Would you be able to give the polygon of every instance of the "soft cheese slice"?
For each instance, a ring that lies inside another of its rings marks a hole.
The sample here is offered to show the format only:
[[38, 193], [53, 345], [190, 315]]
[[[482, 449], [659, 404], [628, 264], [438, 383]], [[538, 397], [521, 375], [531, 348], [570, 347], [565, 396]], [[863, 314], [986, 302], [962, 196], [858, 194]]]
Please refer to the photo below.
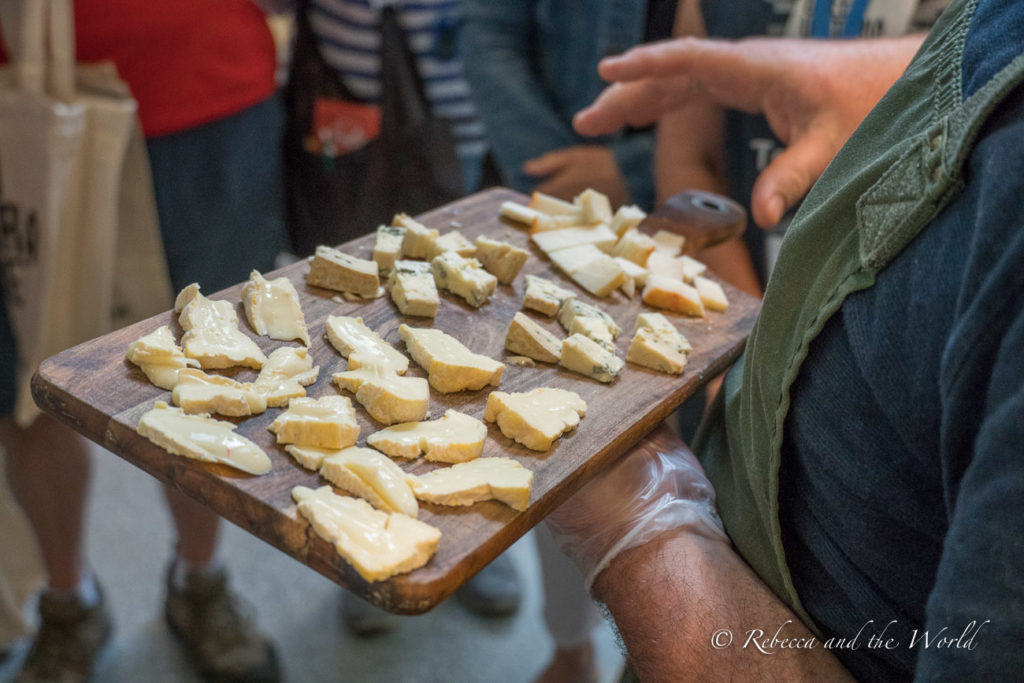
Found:
[[705, 308], [720, 312], [725, 312], [728, 307], [728, 300], [724, 291], [720, 284], [712, 280], [698, 275], [694, 279], [694, 284], [696, 289]]
[[474, 256], [477, 250], [477, 246], [457, 230], [451, 230], [443, 235], [439, 236], [432, 247], [426, 258], [430, 260], [445, 251], [452, 251], [464, 257], [470, 257]]
[[404, 374], [409, 364], [408, 358], [389, 344], [364, 324], [361, 318], [345, 316], [329, 316], [325, 323], [325, 330], [329, 341], [340, 354], [348, 359], [350, 369], [356, 369], [364, 365], [371, 365], [381, 368], [387, 368], [398, 374]]
[[370, 365], [364, 365], [356, 369], [334, 374], [333, 379], [339, 387], [354, 394], [357, 401], [364, 406], [373, 419], [384, 424], [392, 424], [422, 420], [427, 414], [429, 407], [429, 386], [426, 379], [419, 377], [402, 377], [389, 368]]
[[415, 259], [428, 258], [434, 251], [439, 234], [437, 230], [428, 228], [421, 223], [413, 219], [406, 214], [400, 213], [394, 217], [393, 224], [406, 230], [401, 252], [406, 258]]
[[266, 360], [266, 356], [253, 341], [238, 329], [238, 320], [234, 305], [224, 300], [210, 300], [200, 293], [198, 284], [193, 283], [181, 291], [175, 300], [175, 311], [179, 313], [179, 322], [185, 331], [182, 340], [182, 347], [186, 356], [198, 360], [203, 369], [219, 369], [237, 366], [243, 366], [259, 369]]
[[681, 281], [649, 273], [643, 294], [642, 300], [649, 305], [674, 311], [688, 315], [700, 317], [704, 317], [704, 308], [698, 291], [693, 287]]
[[296, 339], [301, 340], [308, 348], [310, 340], [297, 292], [288, 278], [281, 277], [268, 281], [258, 271], [253, 270], [241, 293], [244, 309], [249, 323], [258, 334], [277, 340], [288, 341]]
[[402, 256], [402, 246], [406, 232], [404, 228], [397, 226], [380, 225], [377, 230], [374, 249], [372, 255], [372, 260], [378, 264], [379, 273], [383, 274], [389, 272], [395, 263]]
[[613, 218], [610, 201], [608, 197], [602, 193], [593, 189], [588, 188], [578, 195], [576, 199], [581, 209], [583, 220], [586, 223], [592, 223], [599, 222], [610, 223]]
[[626, 231], [637, 226], [648, 215], [636, 205], [624, 205], [619, 208], [614, 215], [610, 223], [610, 229], [617, 235], [621, 237]]
[[572, 279], [585, 289], [598, 297], [605, 297], [626, 282], [626, 276], [623, 270], [613, 258], [606, 254], [601, 254], [600, 256], [586, 263], [583, 267], [576, 270], [571, 275]]
[[528, 226], [532, 225], [533, 221], [543, 216], [542, 212], [532, 209], [527, 206], [511, 201], [506, 201], [501, 204], [499, 212], [500, 216], [521, 224]]
[[560, 199], [544, 193], [536, 191], [532, 193], [528, 207], [539, 212], [552, 216], [571, 216], [577, 219], [581, 219], [581, 211], [579, 207], [572, 203]]
[[427, 371], [430, 385], [443, 394], [470, 389], [477, 390], [489, 385], [498, 386], [505, 365], [489, 357], [474, 353], [454, 338], [440, 330], [428, 328], [415, 328], [402, 324], [399, 331], [413, 359]]
[[495, 499], [517, 510], [524, 510], [528, 507], [532, 487], [533, 473], [511, 458], [482, 458], [435, 470], [414, 479], [412, 484], [416, 497], [423, 501], [450, 506], [467, 506], [481, 501]]
[[307, 284], [341, 292], [347, 292], [367, 298], [376, 297], [380, 286], [378, 265], [376, 261], [361, 259], [327, 246], [322, 245], [317, 247], [307, 277]]
[[431, 421], [406, 423], [392, 426], [371, 435], [367, 438], [367, 444], [392, 457], [415, 458], [423, 454], [426, 460], [449, 463], [457, 463], [475, 459], [481, 455], [487, 431], [486, 426], [480, 420], [450, 408], [442, 418]]
[[431, 261], [432, 270], [437, 287], [448, 290], [464, 299], [473, 307], [480, 307], [495, 291], [497, 284], [497, 278], [483, 269], [477, 259], [463, 257], [453, 252], [442, 252]]
[[159, 400], [153, 408], [141, 417], [137, 429], [139, 434], [171, 453], [206, 462], [225, 464], [251, 474], [260, 475], [271, 471], [270, 457], [256, 444], [235, 432], [236, 426], [229, 422], [216, 420], [206, 415], [190, 415]]
[[266, 411], [267, 401], [263, 395], [255, 390], [251, 384], [244, 384], [226, 377], [209, 375], [198, 369], [184, 369], [178, 373], [178, 381], [172, 392], [172, 402], [188, 414], [215, 413], [227, 416], [238, 417], [260, 414]]
[[575, 293], [558, 285], [551, 281], [544, 278], [532, 275], [526, 275], [527, 285], [523, 301], [523, 307], [534, 310], [549, 316], [554, 316], [564, 301], [575, 297]]
[[606, 325], [613, 339], [621, 333], [621, 329], [610, 315], [596, 307], [578, 299], [571, 299], [563, 302], [558, 312], [558, 319], [560, 323], [567, 331], [571, 330], [573, 321], [578, 317], [596, 318]]
[[542, 362], [557, 363], [560, 357], [561, 349], [561, 341], [556, 337], [527, 316], [521, 312], [517, 312], [509, 326], [505, 340], [505, 349]]
[[679, 374], [683, 372], [691, 346], [682, 334], [661, 314], [642, 314], [638, 316], [635, 334], [626, 356], [627, 361], [667, 373]]
[[430, 263], [419, 261], [400, 260], [395, 263], [389, 278], [391, 296], [402, 315], [435, 317], [439, 304], [439, 297]]
[[378, 510], [401, 513], [413, 518], [418, 515], [418, 504], [411, 488], [411, 478], [396, 464], [380, 452], [367, 448], [349, 447], [325, 458], [320, 469], [321, 475], [341, 489], [366, 500]]
[[503, 434], [530, 449], [540, 451], [548, 451], [555, 440], [578, 425], [581, 418], [586, 414], [587, 404], [576, 392], [551, 388], [538, 388], [524, 393], [510, 393], [494, 391], [489, 394], [484, 415], [485, 420], [497, 423]]
[[339, 452], [341, 449], [333, 449], [310, 446], [298, 446], [293, 444], [285, 445], [285, 450], [304, 468], [317, 472], [320, 470], [323, 462], [326, 458]]
[[677, 257], [682, 251], [686, 238], [682, 235], [661, 229], [655, 232], [652, 238], [658, 251], [666, 252], [669, 257]]
[[628, 229], [620, 238], [613, 250], [612, 255], [626, 259], [635, 263], [640, 266], [645, 266], [649, 256], [657, 248], [651, 237], [634, 229]]
[[624, 365], [623, 360], [616, 354], [592, 339], [581, 334], [573, 334], [562, 342], [560, 365], [568, 369], [601, 382], [608, 383], [614, 381]]
[[440, 530], [406, 515], [379, 511], [364, 500], [336, 495], [328, 485], [315, 490], [300, 486], [292, 488], [292, 497], [296, 501], [298, 512], [309, 521], [318, 535], [334, 545], [339, 554], [367, 581], [380, 581], [424, 566], [436, 552], [441, 536]]
[[178, 347], [169, 328], [165, 325], [129, 344], [126, 359], [139, 366], [150, 382], [163, 389], [171, 390], [177, 382], [179, 370], [189, 367], [199, 367], [199, 361], [186, 357], [182, 349]]
[[529, 252], [504, 242], [481, 236], [476, 240], [476, 257], [487, 271], [495, 275], [500, 283], [507, 284], [513, 281], [529, 258]]
[[599, 224], [592, 227], [576, 227], [535, 233], [530, 237], [543, 251], [549, 254], [558, 250], [585, 244], [592, 244], [603, 252], [610, 252], [619, 238], [604, 224]]
[[305, 387], [315, 382], [319, 373], [319, 366], [314, 367], [312, 356], [307, 349], [299, 347], [282, 347], [271, 353], [252, 386], [253, 389], [263, 395], [266, 399], [268, 408], [286, 406], [290, 399], [305, 396]]
[[318, 399], [303, 397], [292, 399], [287, 410], [277, 417], [268, 429], [276, 434], [278, 443], [290, 443], [298, 445], [340, 449], [353, 445], [359, 437], [360, 427], [356, 421], [354, 409], [349, 398], [342, 396], [326, 396]]

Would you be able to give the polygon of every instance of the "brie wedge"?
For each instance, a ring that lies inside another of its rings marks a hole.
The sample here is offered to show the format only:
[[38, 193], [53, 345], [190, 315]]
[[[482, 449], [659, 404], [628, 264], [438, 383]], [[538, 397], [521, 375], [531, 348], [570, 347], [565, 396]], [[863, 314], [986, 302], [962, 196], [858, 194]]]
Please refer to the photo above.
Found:
[[377, 432], [367, 437], [367, 444], [392, 457], [415, 458], [422, 454], [427, 461], [457, 463], [475, 459], [481, 455], [487, 431], [486, 427], [480, 420], [450, 408], [442, 418], [431, 421], [397, 424]]
[[284, 276], [268, 281], [255, 269], [243, 287], [241, 293], [245, 314], [251, 326], [258, 334], [282, 341], [301, 340], [308, 348], [310, 340], [297, 292], [289, 279]]
[[485, 410], [484, 420], [496, 423], [505, 436], [532, 450], [548, 451], [555, 440], [578, 425], [581, 418], [586, 414], [587, 406], [584, 400], [575, 392], [551, 388], [538, 388], [524, 393], [510, 393], [494, 391], [489, 394]]
[[338, 449], [353, 445], [358, 438], [360, 430], [351, 401], [345, 396], [326, 396], [319, 399], [304, 397], [292, 399], [287, 410], [279, 415], [268, 428], [277, 435], [277, 443]]
[[427, 372], [430, 385], [440, 392], [447, 393], [465, 390], [477, 390], [489, 385], [498, 386], [505, 365], [489, 357], [471, 351], [454, 338], [440, 330], [429, 328], [415, 328], [404, 324], [399, 327], [399, 332], [414, 360]]
[[322, 476], [343, 490], [366, 500], [378, 510], [401, 513], [413, 518], [418, 515], [418, 504], [411, 488], [411, 477], [392, 461], [381, 453], [370, 448], [350, 447], [329, 456], [323, 460], [320, 470]]
[[495, 458], [482, 458], [435, 470], [414, 479], [412, 484], [416, 497], [423, 501], [450, 506], [467, 506], [481, 501], [495, 499], [517, 510], [525, 510], [529, 505], [533, 476], [532, 472], [510, 458], [499, 457]]

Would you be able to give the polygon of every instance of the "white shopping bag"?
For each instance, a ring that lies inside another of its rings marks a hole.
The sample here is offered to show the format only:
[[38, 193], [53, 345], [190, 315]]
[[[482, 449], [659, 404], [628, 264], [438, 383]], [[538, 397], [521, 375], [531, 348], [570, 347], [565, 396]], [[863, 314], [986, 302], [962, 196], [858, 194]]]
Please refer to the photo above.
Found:
[[[168, 308], [172, 296], [156, 227], [151, 184], [137, 125], [136, 104], [111, 66], [75, 67], [71, 1], [67, 0], [3, 0], [0, 21], [11, 49], [12, 65], [0, 73], [0, 267], [6, 304], [18, 347], [18, 392], [14, 418], [25, 427], [39, 414], [30, 396], [29, 382], [41, 359], [110, 330], [115, 310], [125, 318], [145, 316]], [[116, 290], [133, 298], [129, 302], [115, 300], [115, 286], [119, 265], [134, 281]], [[121, 222], [126, 236], [119, 240], [119, 215], [123, 204], [135, 210], [133, 219]], [[126, 154], [131, 147], [132, 173], [126, 173]], [[132, 190], [126, 197], [121, 189], [127, 184]]]

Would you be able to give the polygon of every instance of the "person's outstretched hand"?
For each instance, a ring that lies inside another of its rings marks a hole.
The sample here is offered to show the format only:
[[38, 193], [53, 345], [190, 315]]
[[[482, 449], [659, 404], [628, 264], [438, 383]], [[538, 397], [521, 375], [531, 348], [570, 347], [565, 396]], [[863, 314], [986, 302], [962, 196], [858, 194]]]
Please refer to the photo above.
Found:
[[571, 202], [575, 196], [589, 188], [599, 191], [608, 196], [614, 208], [629, 202], [629, 192], [613, 152], [610, 148], [598, 145], [577, 145], [552, 151], [523, 163], [523, 172], [543, 179], [535, 186], [536, 190]]
[[601, 61], [598, 73], [611, 84], [590, 106], [576, 114], [573, 126], [583, 135], [604, 135], [627, 125], [644, 126], [656, 122], [661, 115], [696, 98], [706, 98], [723, 107], [764, 114], [773, 132], [788, 147], [763, 170], [754, 185], [751, 200], [753, 218], [761, 228], [770, 228], [803, 197], [859, 123], [904, 70], [923, 40], [923, 35], [903, 38], [833, 41], [761, 38], [735, 42], [686, 38], [644, 45]]

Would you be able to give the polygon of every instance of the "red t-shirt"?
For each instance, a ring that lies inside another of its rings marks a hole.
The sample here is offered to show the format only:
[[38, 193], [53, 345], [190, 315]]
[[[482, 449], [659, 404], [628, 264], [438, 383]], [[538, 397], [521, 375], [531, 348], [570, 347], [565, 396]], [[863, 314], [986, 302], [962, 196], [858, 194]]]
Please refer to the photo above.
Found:
[[213, 121], [240, 111], [269, 97], [275, 89], [274, 75], [276, 66], [275, 46], [262, 11], [249, 0], [74, 0], [77, 56], [80, 61], [114, 60], [121, 77], [128, 83], [138, 103], [143, 129], [147, 136], [168, 134]]

